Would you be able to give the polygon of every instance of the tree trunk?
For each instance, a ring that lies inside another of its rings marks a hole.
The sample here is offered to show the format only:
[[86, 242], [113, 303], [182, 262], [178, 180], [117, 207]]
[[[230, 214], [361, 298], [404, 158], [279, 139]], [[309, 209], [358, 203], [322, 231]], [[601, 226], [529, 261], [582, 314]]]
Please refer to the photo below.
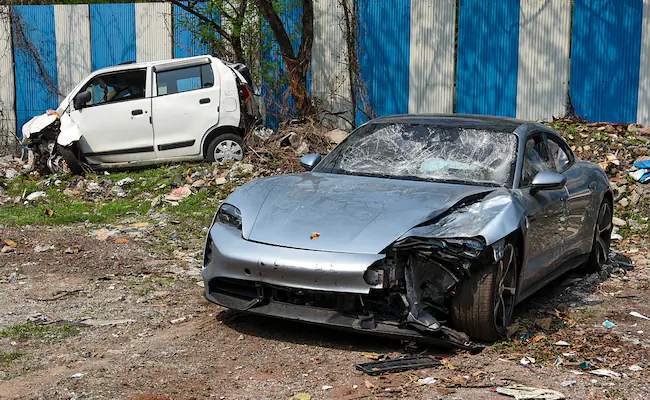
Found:
[[289, 85], [296, 109], [300, 116], [305, 117], [314, 116], [315, 110], [311, 101], [311, 97], [307, 87], [307, 74], [309, 66], [309, 63], [298, 61], [285, 57], [283, 57], [288, 71]]

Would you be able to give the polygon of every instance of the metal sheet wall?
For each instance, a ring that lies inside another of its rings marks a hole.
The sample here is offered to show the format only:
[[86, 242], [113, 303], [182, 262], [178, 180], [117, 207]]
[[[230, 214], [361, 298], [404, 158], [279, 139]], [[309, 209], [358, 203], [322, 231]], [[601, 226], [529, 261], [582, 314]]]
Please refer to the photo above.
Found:
[[171, 3], [164, 3], [156, 2], [154, 3], [135, 3], [136, 43], [136, 58], [137, 62], [143, 62], [170, 59], [172, 58], [172, 42]]
[[16, 19], [16, 24], [13, 30], [15, 68], [17, 125], [20, 127], [35, 115], [40, 115], [48, 109], [55, 109], [58, 105], [58, 96], [55, 90], [58, 86], [57, 73], [56, 34], [55, 30], [54, 7], [47, 5], [40, 6], [15, 6], [14, 11]]
[[519, 36], [519, 0], [504, 0], [485, 3], [481, 0], [460, 0], [458, 32], [456, 112], [514, 117], [516, 112]]
[[64, 97], [84, 78], [91, 72], [90, 22], [88, 5], [55, 5], [54, 9], [58, 80], [58, 89]]
[[[409, 98], [410, 29], [410, 0], [394, 0], [389, 2], [380, 0], [358, 0], [358, 8], [361, 78], [371, 110], [379, 116], [408, 112]], [[362, 123], [368, 119], [362, 112], [357, 112], [357, 124]]]
[[410, 66], [409, 103], [408, 112], [413, 113], [451, 113], [453, 109], [454, 87], [454, 56], [456, 0], [439, 0], [434, 4], [427, 0], [411, 0], [410, 38]]
[[[198, 18], [190, 14], [178, 6], [174, 5], [173, 10], [174, 29], [173, 44], [173, 58], [181, 58], [199, 55], [208, 54], [209, 50], [206, 46], [200, 43], [188, 29], [189, 26], [194, 26], [198, 25]], [[198, 7], [205, 7], [205, 2], [199, 2]]]
[[15, 108], [14, 79], [13, 54], [11, 46], [11, 28], [9, 18], [3, 16], [8, 16], [8, 7], [4, 6], [0, 6], [0, 156], [3, 150], [8, 148], [14, 140], [13, 136], [16, 131]]
[[642, 34], [640, 56], [639, 86], [638, 91], [638, 96], [637, 115], [636, 122], [643, 124], [645, 126], [650, 125], [650, 0], [643, 0], [643, 11]]
[[135, 61], [137, 56], [136, 47], [135, 4], [90, 4], [91, 31], [92, 69], [94, 70], [130, 61]]
[[569, 65], [571, 0], [544, 0], [540, 1], [522, 1], [521, 6], [519, 24], [519, 51], [517, 97], [517, 118], [536, 120], [549, 120], [566, 114], [567, 97], [569, 78]]
[[330, 124], [343, 128], [347, 128], [351, 125], [344, 120], [352, 121], [353, 112], [347, 56], [347, 45], [344, 34], [345, 26], [343, 9], [338, 0], [314, 0], [314, 40], [312, 52], [312, 95], [323, 103], [323, 107], [333, 113], [342, 112], [345, 119], [323, 116]]
[[636, 122], [637, 114], [643, 4], [641, 0], [575, 0], [574, 5], [572, 55], [570, 91], [576, 114], [588, 120], [626, 123]]

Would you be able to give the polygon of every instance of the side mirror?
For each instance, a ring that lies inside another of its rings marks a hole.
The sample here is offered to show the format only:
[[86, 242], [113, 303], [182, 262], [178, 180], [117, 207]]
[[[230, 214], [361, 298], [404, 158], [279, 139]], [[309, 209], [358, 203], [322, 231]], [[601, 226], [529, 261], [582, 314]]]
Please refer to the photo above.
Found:
[[74, 105], [75, 109], [80, 109], [84, 107], [91, 99], [91, 95], [90, 91], [82, 91], [84, 92], [79, 92], [74, 98]]
[[307, 154], [300, 158], [300, 165], [304, 168], [309, 171], [313, 169], [320, 161], [321, 159], [321, 155], [319, 154]]
[[566, 181], [566, 177], [562, 174], [551, 172], [538, 172], [533, 179], [531, 186], [531, 194], [543, 190], [548, 190], [561, 189], [565, 187]]

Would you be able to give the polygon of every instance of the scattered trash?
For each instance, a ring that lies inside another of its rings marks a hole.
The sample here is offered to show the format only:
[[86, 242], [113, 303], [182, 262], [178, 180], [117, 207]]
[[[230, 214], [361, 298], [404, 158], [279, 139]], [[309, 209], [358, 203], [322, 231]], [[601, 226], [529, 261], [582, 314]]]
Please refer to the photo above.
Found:
[[633, 164], [638, 170], [633, 172], [629, 172], [629, 176], [633, 178], [636, 181], [643, 183], [647, 182], [650, 178], [650, 160], [644, 160], [646, 161], [641, 161]]
[[564, 381], [560, 383], [560, 386], [565, 387], [567, 387], [572, 386], [578, 382], [574, 380], [567, 380], [569, 381]]
[[73, 379], [77, 379], [82, 378], [88, 374], [85, 373], [76, 373], [74, 374], [69, 378]]
[[135, 180], [129, 177], [127, 177], [120, 180], [116, 183], [116, 185], [121, 187], [123, 186], [127, 186], [135, 182]]
[[650, 317], [648, 317], [635, 311], [633, 311], [628, 314], [630, 315], [647, 320], [650, 320]]
[[190, 187], [188, 186], [183, 186], [172, 190], [171, 193], [165, 196], [165, 200], [172, 201], [179, 201], [184, 199], [188, 197], [192, 193]]
[[38, 253], [52, 250], [56, 249], [54, 245], [37, 245], [34, 247], [34, 251]]
[[427, 385], [434, 384], [438, 382], [438, 380], [432, 377], [429, 377], [425, 378], [418, 379], [418, 381], [416, 382], [422, 385]]
[[564, 364], [564, 360], [559, 356], [558, 356], [553, 364], [554, 367], [558, 367]]
[[311, 400], [311, 395], [310, 395], [306, 393], [298, 393], [288, 398], [288, 400]]
[[115, 243], [120, 244], [125, 244], [130, 242], [130, 240], [126, 238], [119, 238], [115, 240]]
[[571, 345], [568, 342], [564, 341], [560, 340], [562, 341], [558, 341], [554, 343], [556, 346], [560, 346], [567, 347]]
[[9, 168], [5, 173], [5, 177], [9, 180], [11, 180], [18, 176], [20, 174], [15, 169], [11, 168]]
[[333, 386], [328, 385], [324, 385], [320, 388], [325, 391], [326, 390], [334, 389], [333, 388]]
[[589, 368], [590, 366], [589, 362], [585, 361], [584, 361], [579, 364], [579, 367], [581, 370], [585, 370]]
[[362, 352], [361, 355], [366, 358], [373, 360], [380, 360], [388, 358], [389, 357], [385, 354], [383, 354], [372, 352]]
[[437, 359], [424, 355], [417, 355], [387, 360], [356, 364], [355, 368], [369, 375], [377, 375], [385, 373], [398, 372], [406, 371], [410, 370], [442, 366], [444, 364]]
[[100, 240], [104, 241], [120, 232], [118, 229], [111, 229], [113, 230], [105, 229], [97, 229], [90, 232], [91, 236], [93, 236]]
[[215, 185], [223, 185], [227, 183], [227, 179], [224, 177], [220, 177], [216, 179], [215, 178], [215, 182], [214, 180]]
[[177, 324], [186, 320], [188, 318], [185, 316], [179, 318], [171, 320], [170, 323], [173, 324]]
[[631, 371], [637, 372], [642, 370], [643, 368], [638, 365], [633, 365], [628, 368]]
[[128, 324], [135, 323], [137, 320], [129, 319], [106, 320], [96, 319], [86, 319], [78, 321], [83, 326], [91, 326], [95, 327], [110, 326]]
[[17, 247], [17, 243], [15, 241], [8, 239], [4, 239], [3, 242], [8, 246], [12, 248], [16, 248]]
[[610, 329], [612, 329], [616, 327], [617, 326], [613, 323], [607, 320], [602, 323], [602, 324], [605, 328]]
[[162, 200], [161, 196], [156, 196], [151, 202], [151, 208], [154, 208], [161, 204]]
[[523, 386], [524, 385], [511, 385], [506, 387], [497, 387], [497, 393], [508, 396], [513, 397], [517, 400], [534, 400], [538, 399], [542, 400], [558, 400], [565, 399], [565, 396], [561, 393], [553, 390], [547, 389]]
[[520, 364], [525, 365], [527, 365], [533, 363], [533, 365], [536, 361], [535, 358], [527, 356], [525, 356], [520, 360]]
[[36, 191], [38, 192], [33, 192], [28, 195], [27, 194], [26, 200], [31, 201], [37, 200], [38, 199], [42, 197], [46, 197], [47, 196], [45, 192], [43, 191]]
[[589, 371], [590, 374], [592, 374], [600, 376], [605, 376], [615, 378], [620, 378], [621, 374], [607, 369], [597, 369], [595, 370]]
[[44, 215], [48, 217], [53, 217], [55, 215], [55, 211], [51, 209], [46, 208], [44, 211]]

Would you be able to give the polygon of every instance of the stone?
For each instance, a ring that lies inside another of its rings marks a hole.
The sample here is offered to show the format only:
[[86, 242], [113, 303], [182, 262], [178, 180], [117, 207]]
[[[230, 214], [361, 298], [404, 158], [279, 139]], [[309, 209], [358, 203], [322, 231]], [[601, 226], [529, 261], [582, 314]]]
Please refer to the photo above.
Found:
[[631, 193], [629, 197], [630, 202], [633, 206], [634, 205], [638, 204], [639, 201], [641, 196], [640, 195], [636, 188], [631, 192]]
[[122, 179], [116, 183], [117, 185], [121, 187], [123, 186], [127, 186], [135, 182], [134, 179], [130, 178], [131, 177], [127, 177], [123, 179]]
[[122, 188], [121, 186], [116, 185], [111, 188], [110, 193], [112, 196], [122, 198], [126, 197], [126, 193], [125, 192]]
[[308, 153], [309, 151], [309, 147], [306, 142], [302, 142], [297, 148], [295, 151], [297, 155], [303, 155]]
[[5, 177], [10, 180], [14, 179], [15, 177], [19, 175], [18, 171], [12, 168], [9, 168], [5, 173]]
[[100, 184], [96, 182], [90, 182], [87, 184], [86, 191], [87, 193], [98, 194], [96, 193], [101, 193], [103, 190]]
[[36, 191], [38, 192], [33, 192], [29, 194], [26, 198], [26, 200], [31, 201], [37, 200], [38, 199], [42, 197], [46, 197], [47, 196], [45, 192], [41, 191]]
[[252, 172], [254, 168], [255, 167], [251, 164], [241, 164], [240, 167], [242, 171], [247, 172]]
[[216, 179], [215, 178], [215, 182], [214, 180], [215, 185], [223, 185], [227, 183], [227, 179], [224, 177], [220, 177]]
[[616, 226], [617, 226], [621, 227], [626, 225], [626, 221], [622, 219], [617, 217], [613, 217], [612, 220], [613, 224]]
[[198, 179], [192, 183], [191, 187], [196, 188], [201, 188], [205, 186], [206, 184], [205, 180], [201, 179]]
[[625, 208], [626, 207], [629, 205], [629, 200], [627, 198], [623, 198], [617, 203], [621, 206]]

